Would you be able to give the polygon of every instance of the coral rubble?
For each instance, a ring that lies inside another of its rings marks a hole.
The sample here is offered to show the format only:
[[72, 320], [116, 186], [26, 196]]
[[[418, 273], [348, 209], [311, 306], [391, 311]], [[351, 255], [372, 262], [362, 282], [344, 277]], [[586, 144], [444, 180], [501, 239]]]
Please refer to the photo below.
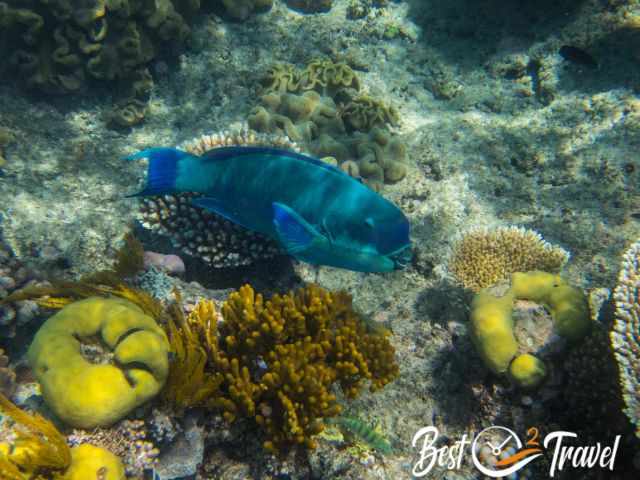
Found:
[[[365, 324], [352, 309], [350, 297], [344, 293], [331, 293], [313, 285], [286, 295], [277, 295], [266, 301], [247, 285], [229, 296], [222, 307], [220, 320], [211, 302], [199, 304], [182, 327], [170, 325], [170, 339], [173, 350], [177, 353], [167, 385], [170, 401], [181, 407], [204, 405], [223, 410], [224, 419], [253, 418], [267, 436], [263, 446], [269, 450], [280, 450], [291, 445], [316, 446], [313, 436], [323, 429], [322, 418], [335, 416], [342, 411], [332, 387], [337, 382], [348, 399], [356, 397], [368, 379], [371, 391], [379, 390], [399, 374], [393, 350], [385, 333], [368, 331]], [[198, 379], [190, 389], [186, 384], [192, 376]], [[183, 387], [188, 392], [181, 397]]]
[[539, 270], [555, 273], [559, 272], [569, 258], [569, 253], [561, 248], [547, 243], [537, 232], [519, 227], [500, 227], [492, 230], [478, 229], [465, 233], [455, 245], [447, 267], [458, 282], [466, 288], [476, 292], [484, 288], [490, 287], [500, 281], [508, 278], [513, 272], [525, 272], [533, 270]]
[[640, 438], [640, 279], [640, 240], [631, 245], [624, 255], [618, 279], [618, 284], [614, 292], [615, 304], [616, 304], [614, 330], [611, 334], [611, 339], [619, 369], [619, 374], [625, 405], [625, 412], [636, 428], [636, 435]]

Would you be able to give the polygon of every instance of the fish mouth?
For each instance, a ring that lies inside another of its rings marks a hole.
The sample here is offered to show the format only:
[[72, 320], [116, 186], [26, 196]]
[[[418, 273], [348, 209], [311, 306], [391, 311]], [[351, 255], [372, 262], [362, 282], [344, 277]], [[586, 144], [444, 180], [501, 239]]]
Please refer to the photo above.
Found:
[[394, 269], [398, 270], [406, 268], [413, 260], [413, 253], [411, 247], [411, 243], [404, 246], [387, 255], [388, 258], [394, 262]]

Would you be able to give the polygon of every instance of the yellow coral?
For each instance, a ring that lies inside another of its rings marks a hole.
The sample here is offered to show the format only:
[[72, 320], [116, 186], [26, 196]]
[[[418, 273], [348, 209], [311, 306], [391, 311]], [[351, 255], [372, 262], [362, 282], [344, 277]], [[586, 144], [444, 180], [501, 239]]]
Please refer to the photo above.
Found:
[[189, 393], [187, 402], [220, 408], [228, 422], [240, 417], [254, 418], [266, 434], [265, 448], [275, 451], [290, 445], [316, 446], [313, 437], [323, 429], [322, 418], [338, 415], [342, 411], [332, 387], [337, 382], [348, 398], [356, 397], [367, 379], [372, 391], [379, 389], [398, 376], [398, 367], [386, 332], [370, 332], [351, 307], [351, 299], [346, 293], [332, 293], [313, 285], [286, 295], [276, 295], [267, 301], [248, 286], [243, 286], [240, 290], [231, 294], [222, 308], [222, 322], [218, 323], [218, 317], [212, 302], [201, 301], [185, 322], [176, 324], [178, 328], [169, 324], [171, 344], [177, 343], [175, 364], [171, 368], [177, 377], [168, 384], [180, 385], [188, 380], [192, 362], [188, 357], [188, 350], [199, 351], [198, 344], [208, 353], [208, 368], [219, 385], [206, 391], [214, 391], [208, 400]]
[[64, 475], [61, 480], [87, 480], [91, 479], [108, 480], [125, 480], [126, 476], [124, 467], [120, 459], [112, 453], [105, 449], [88, 444], [84, 444], [73, 448], [71, 451], [72, 463]]
[[518, 351], [518, 346], [513, 331], [514, 327], [512, 315], [514, 300], [530, 300], [544, 305], [551, 313], [555, 333], [573, 342], [580, 340], [588, 334], [592, 326], [587, 299], [581, 290], [567, 284], [559, 275], [538, 271], [524, 273], [516, 272], [512, 276], [510, 289], [501, 297], [495, 296], [487, 290], [483, 290], [476, 294], [471, 306], [470, 321], [472, 338], [486, 366], [496, 373], [504, 373], [509, 369], [512, 378], [519, 386], [530, 387], [538, 385], [545, 376], [545, 368], [541, 361], [531, 355], [516, 357], [517, 364], [512, 363]]
[[479, 229], [468, 232], [454, 246], [452, 255], [449, 261], [449, 269], [457, 281], [465, 287], [476, 292], [483, 288], [489, 287], [501, 280], [507, 279], [511, 273], [538, 270], [554, 273], [559, 272], [569, 258], [569, 253], [563, 249], [545, 242], [537, 232], [517, 227], [501, 227], [493, 230]]
[[0, 394], [0, 411], [12, 419], [11, 434], [0, 441], [0, 475], [3, 479], [12, 480], [27, 480], [39, 474], [60, 472], [65, 470], [71, 462], [71, 455], [64, 436], [58, 431], [52, 423], [37, 414], [31, 415], [21, 410], [10, 402], [7, 398]]
[[[66, 423], [74, 427], [87, 428], [110, 425], [123, 417], [132, 410], [157, 394], [164, 384], [168, 373], [168, 343], [165, 334], [155, 321], [132, 302], [117, 298], [92, 297], [69, 305], [45, 322], [36, 335], [28, 353], [28, 359], [41, 386], [44, 399], [52, 410]], [[98, 337], [104, 344], [104, 357], [113, 356], [116, 364], [102, 364], [92, 363], [85, 358], [81, 341]]]

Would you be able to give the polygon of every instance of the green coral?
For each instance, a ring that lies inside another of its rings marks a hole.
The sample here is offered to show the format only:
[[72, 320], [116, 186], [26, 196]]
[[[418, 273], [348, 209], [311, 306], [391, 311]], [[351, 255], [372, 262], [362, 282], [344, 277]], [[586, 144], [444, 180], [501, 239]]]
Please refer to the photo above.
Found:
[[346, 103], [342, 109], [341, 114], [346, 126], [352, 130], [356, 130], [366, 132], [375, 127], [383, 127], [387, 125], [397, 126], [399, 122], [399, 114], [395, 108], [378, 99], [376, 99], [368, 95], [360, 95]]
[[[377, 391], [398, 376], [398, 366], [394, 358], [394, 350], [387, 338], [388, 332], [371, 332], [352, 308], [350, 297], [344, 293], [332, 293], [313, 285], [285, 295], [277, 295], [266, 301], [247, 285], [230, 295], [221, 310], [223, 322], [219, 322], [212, 303], [199, 304], [192, 316], [180, 328], [170, 327], [171, 347], [177, 354], [171, 367], [166, 398], [181, 407], [202, 405], [223, 410], [225, 419], [232, 421], [240, 417], [251, 418], [261, 427], [266, 437], [264, 447], [275, 452], [292, 445], [315, 447], [314, 436], [324, 429], [323, 418], [337, 416], [342, 410], [334, 391], [334, 384], [338, 384], [347, 398], [357, 397], [367, 380], [371, 391]], [[181, 390], [190, 381], [195, 370], [196, 384], [185, 396]], [[206, 368], [201, 367], [202, 352], [208, 353]], [[187, 351], [196, 352], [189, 361]]]

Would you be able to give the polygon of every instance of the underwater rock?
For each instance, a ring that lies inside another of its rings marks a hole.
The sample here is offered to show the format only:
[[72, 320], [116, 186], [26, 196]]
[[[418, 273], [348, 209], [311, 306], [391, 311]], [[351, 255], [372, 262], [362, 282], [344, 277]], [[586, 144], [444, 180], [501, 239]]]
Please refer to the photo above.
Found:
[[4, 353], [4, 352], [0, 347], [0, 394], [2, 394], [9, 398], [12, 396], [16, 388], [16, 374], [10, 366], [8, 357]]
[[168, 450], [161, 455], [155, 470], [160, 480], [173, 480], [191, 476], [196, 474], [199, 466], [203, 463], [205, 446], [205, 429], [197, 424], [197, 417], [194, 415], [187, 415], [183, 421], [184, 429], [172, 443]]
[[285, 0], [286, 4], [290, 7], [305, 13], [313, 13], [326, 12], [330, 10], [332, 6], [333, 0]]

